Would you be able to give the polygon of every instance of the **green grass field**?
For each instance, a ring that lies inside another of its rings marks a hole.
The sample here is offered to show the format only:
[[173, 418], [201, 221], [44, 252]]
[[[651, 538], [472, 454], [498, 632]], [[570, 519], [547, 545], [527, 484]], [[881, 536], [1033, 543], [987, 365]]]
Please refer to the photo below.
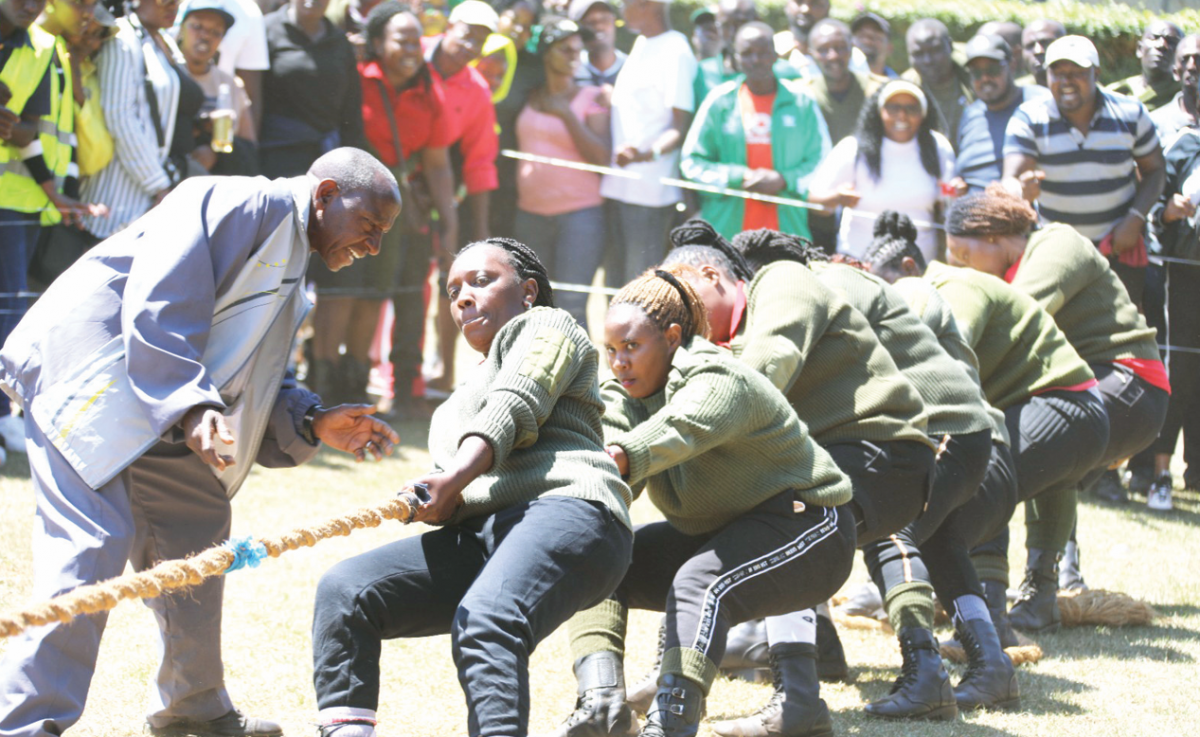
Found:
[[[893, 638], [874, 631], [842, 631], [855, 682], [824, 686], [823, 695], [833, 710], [838, 735], [1014, 735], [1104, 737], [1119, 735], [1200, 735], [1200, 537], [1200, 494], [1178, 491], [1175, 513], [1149, 514], [1139, 502], [1122, 509], [1081, 504], [1080, 536], [1085, 574], [1091, 586], [1120, 590], [1152, 603], [1162, 615], [1152, 626], [1114, 629], [1078, 628], [1038, 639], [1048, 657], [1019, 671], [1024, 710], [1015, 714], [976, 713], [949, 724], [876, 722], [863, 716], [861, 704], [884, 693], [897, 672], [900, 654]], [[389, 524], [323, 543], [230, 575], [226, 588], [223, 648], [228, 684], [236, 703], [248, 713], [280, 719], [290, 737], [315, 734], [309, 632], [315, 583], [334, 562], [421, 528]], [[386, 499], [405, 480], [427, 469], [424, 425], [399, 426], [405, 444], [398, 454], [382, 463], [356, 466], [350, 458], [327, 450], [306, 467], [285, 471], [255, 470], [235, 501], [234, 535], [269, 535]], [[380, 733], [394, 737], [465, 736], [465, 702], [453, 669], [447, 636], [388, 643], [384, 651]], [[87, 710], [72, 735], [104, 737], [141, 734], [148, 684], [156, 666], [156, 630], [149, 610], [128, 601], [111, 614]], [[26, 603], [31, 583], [30, 536], [34, 518], [34, 497], [23, 456], [14, 455], [0, 473], [0, 609], [8, 610]], [[547, 639], [533, 656], [531, 733], [546, 731], [565, 717], [573, 703], [575, 691], [565, 629]], [[720, 680], [714, 687], [708, 706], [710, 720], [756, 709], [769, 696], [769, 686]], [[651, 661], [658, 614], [635, 612], [631, 620], [627, 671], [631, 680], [640, 676]], [[1019, 513], [1014, 525], [1014, 572], [1021, 570], [1023, 530]], [[634, 505], [635, 520], [649, 521], [658, 515], [646, 501]], [[859, 563], [850, 581], [866, 580]]]

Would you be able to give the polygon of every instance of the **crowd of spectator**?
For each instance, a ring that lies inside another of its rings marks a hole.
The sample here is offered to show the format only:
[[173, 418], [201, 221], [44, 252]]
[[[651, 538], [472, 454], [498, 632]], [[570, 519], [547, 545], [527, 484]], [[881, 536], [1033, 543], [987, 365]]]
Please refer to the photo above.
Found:
[[[697, 211], [727, 238], [750, 228], [778, 229], [810, 239], [825, 250], [859, 258], [871, 241], [873, 216], [889, 208], [910, 216], [927, 260], [947, 259], [940, 221], [951, 199], [995, 182], [1037, 204], [1042, 219], [1071, 225], [1097, 244], [1166, 345], [1200, 349], [1195, 264], [1171, 260], [1200, 256], [1195, 227], [1200, 155], [1200, 40], [1164, 19], [1149, 23], [1137, 48], [1142, 72], [1107, 89], [1099, 85], [1100, 60], [1094, 45], [1054, 20], [986, 23], [974, 38], [955, 40], [940, 20], [918, 19], [897, 39], [887, 18], [865, 11], [848, 24], [830, 17], [830, 0], [787, 0], [785, 30], [763, 24], [755, 0], [725, 0], [691, 14], [691, 36], [671, 28], [669, 3], [658, 0], [506, 0], [421, 3], [395, 0], [135, 0], [121, 7], [94, 0], [2, 0], [0, 9], [0, 343], [25, 310], [23, 293], [44, 286], [89, 247], [136, 221], [186, 177], [204, 175], [300, 176], [318, 156], [341, 145], [368, 149], [397, 175], [405, 200], [404, 214], [383, 245], [384, 258], [334, 274], [318, 265], [312, 270], [318, 302], [307, 358], [308, 382], [331, 401], [366, 400], [372, 364], [390, 366], [397, 416], [425, 414], [424, 394], [452, 386], [453, 327], [438, 308], [441, 376], [422, 377], [429, 276], [467, 241], [507, 235], [531, 245], [557, 281], [589, 286], [602, 267], [610, 287], [624, 284], [662, 260], [670, 228]], [[1161, 482], [1178, 432], [1198, 414], [1187, 411], [1198, 392], [1171, 372], [1176, 390], [1163, 440], [1132, 465], [1136, 488]], [[564, 289], [561, 304], [585, 324], [588, 293]], [[378, 350], [387, 300], [395, 304], [388, 356]], [[1173, 352], [1169, 364], [1199, 377], [1198, 355]], [[904, 43], [911, 69], [889, 68], [893, 43]], [[1101, 491], [1117, 498], [1125, 492], [1114, 473]], [[1187, 454], [1200, 470], [1199, 426]], [[694, 193], [671, 183], [677, 176], [708, 188]], [[7, 402], [0, 402], [0, 428], [9, 427]], [[517, 159], [501, 153], [509, 148], [534, 157]]]

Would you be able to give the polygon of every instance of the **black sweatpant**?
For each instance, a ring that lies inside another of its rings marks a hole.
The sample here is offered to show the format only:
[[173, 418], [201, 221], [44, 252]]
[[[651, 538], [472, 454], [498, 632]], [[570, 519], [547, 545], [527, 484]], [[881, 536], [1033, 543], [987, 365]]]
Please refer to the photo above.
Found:
[[716, 532], [702, 535], [686, 535], [664, 521], [637, 526], [633, 549], [633, 563], [613, 597], [628, 607], [666, 612], [666, 651], [688, 647], [703, 653], [714, 665], [722, 661], [729, 627], [745, 621], [810, 608], [834, 595], [850, 575], [855, 547], [854, 518], [847, 505], [833, 508], [802, 505], [793, 491], [786, 491], [759, 505]]
[[[394, 318], [389, 359], [392, 365], [394, 395], [398, 400], [412, 396], [412, 384], [420, 374], [423, 357], [422, 350], [422, 340], [426, 322], [424, 287], [429, 274], [432, 251], [432, 234], [406, 231], [403, 239], [399, 270], [396, 282], [397, 292], [393, 298]], [[397, 222], [396, 227], [402, 227], [402, 223]]]
[[1152, 444], [1158, 436], [1167, 416], [1170, 394], [1137, 376], [1126, 366], [1110, 363], [1099, 363], [1090, 365], [1099, 383], [1098, 388], [1109, 419], [1109, 439], [1095, 476], [1099, 476], [1110, 465], [1132, 456]]
[[858, 545], [862, 547], [899, 531], [919, 517], [931, 497], [935, 471], [935, 453], [929, 446], [913, 441], [888, 441], [877, 443], [864, 440], [832, 443], [824, 447], [842, 472], [848, 476], [853, 486], [853, 498], [850, 505], [855, 514]]
[[[318, 708], [345, 707], [377, 709], [381, 646], [383, 639], [451, 634], [453, 656], [468, 708], [468, 735], [525, 737], [528, 733], [529, 695], [528, 660], [536, 645], [576, 612], [594, 606], [612, 593], [629, 567], [633, 534], [605, 505], [567, 497], [547, 497], [417, 536], [403, 539], [334, 565], [318, 584], [313, 627], [314, 679]], [[420, 683], [412, 692], [421, 696]]]

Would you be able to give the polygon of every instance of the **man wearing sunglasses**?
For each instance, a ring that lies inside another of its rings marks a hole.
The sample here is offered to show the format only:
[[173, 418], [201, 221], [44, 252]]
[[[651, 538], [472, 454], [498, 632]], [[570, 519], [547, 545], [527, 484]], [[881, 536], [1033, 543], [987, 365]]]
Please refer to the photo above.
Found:
[[1001, 37], [994, 35], [976, 35], [965, 46], [966, 67], [971, 77], [972, 86], [977, 99], [966, 108], [960, 121], [957, 142], [959, 174], [972, 192], [980, 191], [989, 184], [1001, 178], [1004, 137], [1007, 124], [1019, 105], [1028, 100], [1049, 95], [1048, 89], [1037, 85], [1019, 86], [1014, 83], [1013, 53], [1010, 47]]

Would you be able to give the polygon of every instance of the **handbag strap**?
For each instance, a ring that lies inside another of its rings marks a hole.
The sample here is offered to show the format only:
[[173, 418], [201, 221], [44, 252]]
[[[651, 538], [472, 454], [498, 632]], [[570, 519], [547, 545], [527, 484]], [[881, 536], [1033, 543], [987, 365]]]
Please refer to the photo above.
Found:
[[400, 139], [399, 131], [387, 84], [381, 78], [375, 77], [375, 81], [379, 89], [385, 112], [390, 126], [397, 163], [396, 168], [402, 175], [405, 170], [405, 161]]

